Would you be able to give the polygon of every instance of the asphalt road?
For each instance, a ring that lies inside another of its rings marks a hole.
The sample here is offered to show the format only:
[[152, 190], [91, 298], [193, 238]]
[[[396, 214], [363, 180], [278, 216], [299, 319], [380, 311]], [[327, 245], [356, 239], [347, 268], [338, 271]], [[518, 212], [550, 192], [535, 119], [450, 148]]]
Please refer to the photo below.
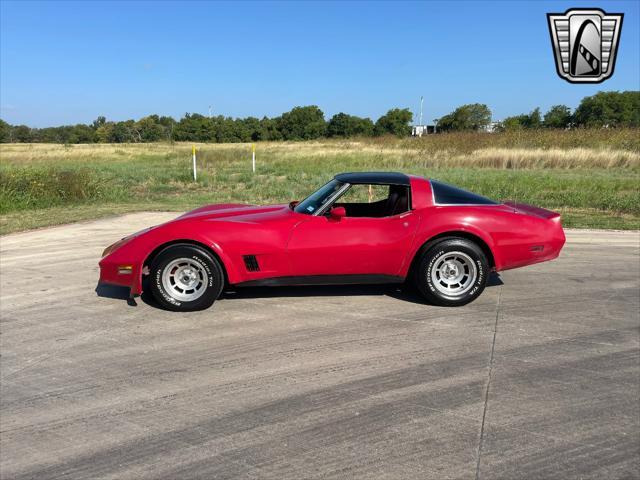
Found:
[[125, 234], [175, 216], [171, 214], [148, 213], [6, 236], [0, 239], [1, 305], [1, 359], [0, 474], [3, 479], [92, 478], [247, 479], [421, 479], [460, 478], [505, 479], [640, 478], [640, 235], [636, 233], [568, 232], [568, 244], [558, 261], [506, 272], [474, 303], [456, 310], [423, 305], [417, 297], [386, 287], [252, 289], [228, 293], [208, 311], [186, 314], [164, 312], [140, 300], [132, 307], [115, 292], [96, 294], [97, 262], [102, 248]]

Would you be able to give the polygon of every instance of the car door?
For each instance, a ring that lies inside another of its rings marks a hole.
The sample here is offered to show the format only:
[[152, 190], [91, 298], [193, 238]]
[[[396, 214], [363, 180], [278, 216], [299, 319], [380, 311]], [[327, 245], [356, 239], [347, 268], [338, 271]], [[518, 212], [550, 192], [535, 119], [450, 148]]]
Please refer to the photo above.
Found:
[[309, 216], [293, 228], [287, 247], [287, 254], [290, 260], [292, 276], [373, 274], [386, 275], [397, 275], [405, 261], [419, 221], [416, 212], [408, 211], [397, 215], [379, 218], [361, 217], [343, 217], [339, 219], [325, 216]]

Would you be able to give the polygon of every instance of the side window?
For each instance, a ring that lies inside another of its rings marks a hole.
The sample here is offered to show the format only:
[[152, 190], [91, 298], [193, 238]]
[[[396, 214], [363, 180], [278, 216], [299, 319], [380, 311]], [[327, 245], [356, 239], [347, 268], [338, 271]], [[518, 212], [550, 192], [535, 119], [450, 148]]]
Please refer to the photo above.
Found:
[[436, 204], [443, 205], [462, 205], [466, 204], [485, 205], [495, 205], [497, 202], [477, 194], [435, 180], [431, 180], [431, 186], [434, 198]]
[[351, 186], [347, 192], [339, 199], [340, 203], [372, 203], [381, 201], [387, 199], [389, 194], [389, 187], [385, 185], [374, 185], [356, 184]]
[[337, 206], [344, 206], [347, 217], [364, 217], [379, 218], [392, 216], [409, 211], [409, 187], [397, 185], [357, 184], [353, 184], [335, 204]]

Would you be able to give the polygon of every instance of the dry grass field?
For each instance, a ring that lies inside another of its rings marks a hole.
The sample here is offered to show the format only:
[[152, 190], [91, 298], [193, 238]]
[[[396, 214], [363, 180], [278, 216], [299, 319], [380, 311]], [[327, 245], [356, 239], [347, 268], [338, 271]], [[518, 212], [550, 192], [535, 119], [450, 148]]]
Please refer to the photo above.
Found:
[[440, 179], [499, 200], [513, 199], [561, 211], [566, 226], [632, 229], [640, 228], [640, 137], [635, 130], [582, 130], [565, 132], [538, 131], [497, 134], [467, 133], [440, 135], [419, 139], [384, 138], [298, 142], [265, 142], [257, 144], [257, 173], [251, 173], [251, 148], [249, 144], [198, 144], [198, 182], [191, 180], [191, 144], [98, 144], [90, 145], [0, 144], [0, 232], [4, 233], [138, 210], [185, 210], [206, 203], [233, 201], [252, 203], [277, 203], [302, 198], [338, 172], [364, 170], [396, 170]]

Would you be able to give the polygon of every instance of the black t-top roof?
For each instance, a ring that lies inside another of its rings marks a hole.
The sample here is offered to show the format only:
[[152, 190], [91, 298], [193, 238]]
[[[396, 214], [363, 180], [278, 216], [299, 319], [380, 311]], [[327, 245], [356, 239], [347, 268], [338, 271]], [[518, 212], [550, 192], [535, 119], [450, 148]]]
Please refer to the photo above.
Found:
[[352, 172], [350, 173], [343, 173], [337, 174], [334, 178], [341, 182], [353, 184], [371, 184], [394, 185], [401, 185], [410, 186], [410, 180], [408, 176], [404, 174], [396, 172]]

